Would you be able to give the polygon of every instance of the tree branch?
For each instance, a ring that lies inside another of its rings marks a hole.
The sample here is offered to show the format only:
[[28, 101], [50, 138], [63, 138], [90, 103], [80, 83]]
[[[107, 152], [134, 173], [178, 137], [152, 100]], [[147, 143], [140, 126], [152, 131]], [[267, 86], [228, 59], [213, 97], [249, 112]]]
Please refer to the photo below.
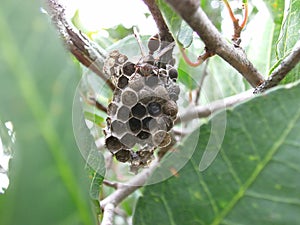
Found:
[[241, 48], [236, 48], [230, 44], [226, 42], [216, 28], [208, 18], [207, 16], [199, 6], [200, 2], [197, 0], [165, 0], [180, 15], [192, 28], [199, 36], [205, 44], [208, 50], [218, 55], [226, 61], [233, 67], [254, 87], [260, 85], [264, 80], [262, 76], [253, 65], [247, 58], [244, 52]]
[[169, 31], [168, 27], [165, 22], [161, 13], [161, 12], [158, 7], [154, 0], [143, 0], [143, 1], [147, 6], [157, 26], [161, 40], [169, 43], [173, 42], [174, 40], [170, 32]]
[[46, 0], [48, 7], [48, 12], [62, 39], [65, 45], [70, 52], [75, 56], [77, 60], [85, 66], [89, 68], [105, 81], [110, 88], [113, 89], [115, 88], [109, 79], [102, 71], [104, 60], [106, 55], [103, 49], [102, 49], [94, 42], [93, 42], [69, 22], [65, 14], [65, 7], [56, 0]]
[[209, 116], [213, 113], [217, 111], [222, 109], [226, 109], [227, 107], [231, 107], [248, 99], [249, 99], [254, 96], [251, 90], [245, 92], [216, 101], [206, 105], [200, 106], [194, 106], [191, 108], [186, 110], [183, 114], [178, 116], [178, 119], [174, 122], [177, 123], [181, 123], [190, 121], [194, 119], [200, 118], [204, 118]]
[[292, 51], [280, 64], [271, 74], [269, 78], [259, 86], [255, 89], [254, 93], [261, 93], [270, 88], [275, 86], [279, 84], [294, 67], [299, 63], [300, 59], [300, 41], [298, 41], [295, 45]]
[[123, 184], [114, 192], [110, 195], [108, 196], [104, 199], [100, 201], [100, 205], [102, 209], [106, 209], [105, 208], [108, 204], [112, 204], [116, 206], [132, 193], [139, 188], [144, 185], [147, 180], [157, 167], [160, 163], [156, 160], [151, 164], [149, 168], [145, 169], [134, 177], [128, 182]]
[[115, 207], [114, 205], [110, 203], [111, 204], [107, 204], [104, 208], [103, 213], [103, 218], [101, 224], [102, 225], [113, 225], [114, 211]]

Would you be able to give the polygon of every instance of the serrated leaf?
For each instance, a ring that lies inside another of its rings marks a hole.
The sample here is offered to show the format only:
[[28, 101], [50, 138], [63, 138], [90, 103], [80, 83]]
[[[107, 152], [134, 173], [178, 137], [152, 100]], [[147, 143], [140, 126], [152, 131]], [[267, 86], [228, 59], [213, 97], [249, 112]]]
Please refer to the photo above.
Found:
[[[300, 202], [299, 190], [300, 186], [300, 153], [299, 149], [300, 143], [299, 137], [300, 129], [300, 103], [298, 99], [300, 92], [300, 83], [291, 88], [279, 88], [262, 96], [257, 97], [232, 109], [227, 111], [227, 122], [226, 133], [219, 153], [214, 162], [203, 172], [199, 172], [199, 162], [209, 140], [211, 129], [211, 123], [201, 127], [198, 145], [192, 158], [182, 170], [178, 172], [178, 175], [162, 183], [145, 187], [143, 195], [138, 201], [134, 217], [134, 224], [142, 225], [151, 224], [163, 225], [170, 224], [193, 224], [197, 225], [214, 224], [263, 224], [267, 225], [282, 224], [297, 224], [299, 220]], [[190, 135], [177, 152], [191, 151], [188, 143], [195, 138], [194, 133]], [[160, 172], [159, 167], [155, 173]]]

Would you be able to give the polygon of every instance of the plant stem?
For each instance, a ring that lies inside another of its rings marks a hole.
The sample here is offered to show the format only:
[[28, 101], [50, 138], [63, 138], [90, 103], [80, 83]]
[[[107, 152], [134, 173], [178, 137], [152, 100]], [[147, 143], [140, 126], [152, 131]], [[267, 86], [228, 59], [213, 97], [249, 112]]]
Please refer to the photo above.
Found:
[[165, 0], [191, 27], [199, 36], [205, 44], [208, 50], [218, 55], [226, 61], [233, 67], [254, 87], [260, 85], [264, 80], [262, 76], [253, 65], [247, 58], [243, 50], [239, 48], [236, 48], [228, 43], [222, 36], [203, 11], [199, 6], [199, 1], [193, 0]]

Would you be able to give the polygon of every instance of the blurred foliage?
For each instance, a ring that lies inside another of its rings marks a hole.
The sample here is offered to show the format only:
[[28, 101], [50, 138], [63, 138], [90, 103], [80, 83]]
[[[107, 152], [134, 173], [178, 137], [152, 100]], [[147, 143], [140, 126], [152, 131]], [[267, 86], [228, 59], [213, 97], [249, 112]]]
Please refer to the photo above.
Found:
[[4, 195], [0, 195], [0, 224], [9, 225], [29, 224], [34, 225], [46, 224], [53, 225], [95, 224], [95, 217], [89, 199], [87, 174], [84, 169], [85, 165], [75, 143], [71, 122], [73, 95], [80, 76], [79, 71], [64, 50], [47, 16], [39, 11], [40, 6], [38, 2], [26, 2], [14, 0], [2, 2], [0, 10], [0, 75], [1, 79], [0, 86], [0, 114], [3, 121], [12, 121], [16, 134], [16, 141], [15, 154], [10, 167], [10, 186]]
[[[105, 122], [105, 114], [88, 107], [79, 110], [78, 96], [75, 96], [73, 121], [78, 125], [74, 129], [76, 140], [88, 165], [83, 160], [75, 143], [72, 126], [72, 104], [76, 87], [80, 79], [80, 69], [77, 63], [72, 62], [60, 43], [48, 17], [41, 14], [37, 3], [24, 3], [20, 0], [2, 1], [0, 11], [0, 77], [0, 118], [4, 121], [12, 121], [15, 128], [17, 140], [15, 147], [15, 154], [10, 167], [10, 186], [4, 195], [0, 195], [0, 225], [42, 224], [75, 225], [96, 223], [95, 214], [100, 214], [98, 196], [110, 193], [101, 188], [104, 171], [103, 155], [98, 152], [90, 132], [83, 121], [85, 117], [101, 127]], [[300, 188], [298, 180], [299, 162], [298, 140], [299, 128], [299, 104], [296, 100], [299, 95], [299, 84], [291, 89], [277, 89], [265, 96], [256, 98], [227, 112], [228, 126], [221, 152], [208, 170], [201, 174], [198, 169], [199, 160], [205, 148], [210, 132], [210, 123], [201, 127], [201, 132], [196, 153], [179, 174], [165, 182], [144, 188], [143, 197], [139, 199], [135, 210], [132, 208], [138, 197], [138, 192], [132, 195], [120, 205], [128, 216], [134, 215], [134, 224], [207, 224], [211, 222], [229, 224], [250, 224], [264, 222], [264, 224], [295, 224], [299, 210], [299, 197], [296, 192]], [[245, 50], [250, 60], [266, 76], [285, 58], [299, 38], [300, 23], [298, 22], [300, 10], [299, 0], [291, 0], [287, 6], [284, 0], [271, 1], [267, 0], [265, 4], [271, 13], [262, 21], [255, 20], [261, 8], [253, 3], [249, 21], [242, 37], [250, 37], [245, 45]], [[210, 59], [205, 65], [193, 69], [185, 63], [178, 50], [175, 49], [181, 87], [180, 112], [184, 112], [189, 103], [191, 91], [197, 89], [201, 79], [207, 74], [203, 84], [200, 99], [202, 105], [218, 99], [240, 93], [250, 88], [243, 78], [225, 62], [216, 56]], [[130, 57], [140, 58], [140, 50], [132, 34], [132, 29], [124, 27], [121, 23], [115, 27], [106, 29], [109, 37], [102, 37], [100, 32], [83, 30], [87, 35], [108, 51], [116, 49]], [[188, 48], [187, 53], [191, 59], [196, 59], [202, 52], [204, 45], [193, 33], [189, 26], [162, 0], [156, 0], [173, 35], [180, 44]], [[92, 91], [103, 105], [111, 98], [111, 91], [89, 72], [85, 72], [87, 81], [82, 79], [78, 90]], [[201, 0], [200, 5], [218, 29], [222, 31], [222, 15], [224, 8], [221, 1], [211, 1]], [[288, 83], [299, 79], [299, 65], [292, 71], [284, 82]], [[199, 137], [197, 132], [187, 136], [186, 143]], [[81, 26], [77, 12], [72, 19], [75, 26]], [[256, 33], [254, 29], [258, 25], [263, 27], [264, 32]], [[148, 36], [143, 36], [142, 41], [145, 47]], [[182, 149], [188, 149], [189, 144], [184, 144]]]

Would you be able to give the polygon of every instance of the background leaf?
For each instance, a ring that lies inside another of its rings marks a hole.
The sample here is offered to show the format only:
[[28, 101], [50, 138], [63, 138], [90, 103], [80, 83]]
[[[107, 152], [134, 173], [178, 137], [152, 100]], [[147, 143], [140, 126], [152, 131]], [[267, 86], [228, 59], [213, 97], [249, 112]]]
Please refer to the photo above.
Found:
[[[299, 39], [300, 41], [300, 26], [299, 22], [300, 8], [300, 1], [295, 0], [291, 0], [287, 6], [286, 7], [286, 11], [283, 23], [281, 28], [280, 35], [277, 41], [277, 53], [278, 61], [279, 61], [285, 58], [291, 51], [294, 46]], [[286, 78], [283, 82], [284, 83], [289, 83], [298, 80], [300, 77], [300, 66], [298, 65]]]
[[[281, 88], [240, 105], [231, 110], [227, 110], [227, 125], [226, 132], [220, 153], [210, 167], [203, 172], [199, 172], [199, 164], [201, 156], [206, 147], [211, 131], [211, 123], [201, 127], [198, 145], [192, 158], [186, 166], [174, 177], [162, 183], [145, 187], [143, 195], [138, 201], [134, 217], [134, 224], [161, 224], [165, 225], [172, 224], [292, 224], [298, 224], [298, 215], [300, 208], [299, 190], [300, 186], [300, 153], [299, 149], [300, 143], [299, 139], [300, 125], [300, 104], [298, 100], [300, 91], [299, 84], [291, 88]], [[194, 138], [193, 133], [179, 148], [179, 152], [190, 151], [188, 143]], [[159, 168], [156, 173], [160, 172]]]
[[29, 224], [36, 225], [42, 224], [47, 225], [59, 224], [63, 225], [86, 224], [95, 224], [95, 220], [89, 203], [87, 175], [84, 171], [84, 163], [75, 143], [71, 124], [72, 104], [75, 88], [79, 80], [79, 72], [66, 54], [50, 24], [47, 16], [40, 13], [40, 4], [14, 0], [2, 2], [0, 10], [0, 30], [1, 34], [0, 41], [0, 74], [1, 78], [0, 87], [0, 114], [3, 121], [12, 121], [16, 132], [17, 145], [10, 169], [11, 184], [5, 195], [0, 195], [0, 224], [7, 225]]

